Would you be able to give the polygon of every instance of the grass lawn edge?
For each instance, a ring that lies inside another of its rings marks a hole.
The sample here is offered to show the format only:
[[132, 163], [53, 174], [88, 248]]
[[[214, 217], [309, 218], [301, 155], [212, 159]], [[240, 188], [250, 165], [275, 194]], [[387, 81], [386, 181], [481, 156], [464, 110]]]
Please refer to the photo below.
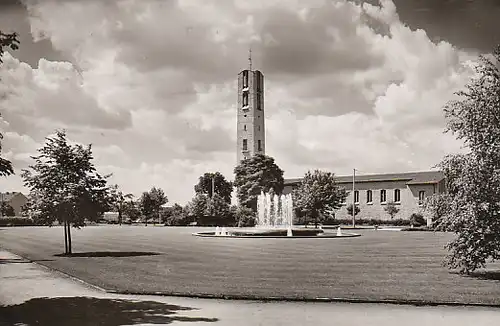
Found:
[[329, 303], [344, 303], [377, 304], [400, 305], [423, 307], [449, 306], [458, 307], [473, 307], [500, 308], [500, 304], [476, 303], [468, 303], [448, 301], [409, 300], [389, 299], [372, 299], [354, 298], [332, 297], [319, 297], [315, 298], [279, 296], [267, 297], [247, 295], [231, 295], [203, 293], [181, 292], [151, 291], [139, 291], [141, 292], [109, 289], [104, 288], [53, 267], [45, 265], [41, 262], [32, 260], [12, 251], [0, 247], [3, 250], [18, 256], [27, 261], [40, 267], [56, 274], [63, 278], [67, 278], [84, 286], [99, 292], [104, 293], [120, 295], [143, 296], [179, 297], [183, 298], [206, 299], [236, 301], [280, 302]]

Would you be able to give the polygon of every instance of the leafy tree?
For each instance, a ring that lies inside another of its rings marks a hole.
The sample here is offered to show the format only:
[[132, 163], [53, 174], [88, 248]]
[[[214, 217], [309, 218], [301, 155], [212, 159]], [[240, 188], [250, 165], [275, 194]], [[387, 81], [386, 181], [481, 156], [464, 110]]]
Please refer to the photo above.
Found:
[[500, 258], [500, 118], [500, 44], [495, 50], [491, 59], [481, 56], [475, 69], [476, 74], [465, 89], [456, 93], [457, 99], [447, 103], [444, 109], [447, 126], [445, 132], [450, 132], [463, 142], [469, 152], [464, 154], [448, 155], [438, 165], [443, 171], [446, 177], [446, 184], [450, 200], [439, 226], [456, 233], [456, 238], [446, 245], [449, 254], [445, 262], [449, 268], [458, 269], [462, 273], [469, 273], [479, 268], [485, 267], [488, 260], [496, 261]]
[[219, 217], [224, 218], [228, 216], [229, 214], [230, 206], [226, 200], [222, 197], [217, 194], [216, 193], [213, 197], [209, 198], [208, 202], [207, 203], [207, 210], [206, 215], [214, 217]]
[[[353, 204], [349, 204], [346, 208], [348, 214], [351, 216], [353, 215]], [[360, 209], [359, 205], [355, 205], [354, 216], [356, 216], [360, 213]]]
[[110, 189], [109, 196], [109, 200], [110, 208], [114, 211], [118, 213], [118, 221], [121, 226], [123, 219], [123, 217], [124, 207], [126, 203], [127, 199], [130, 200], [133, 198], [133, 195], [129, 193], [125, 194], [120, 190], [118, 185], [114, 184], [116, 185], [111, 186]]
[[337, 209], [341, 207], [341, 203], [345, 199], [346, 195], [345, 189], [337, 185], [333, 173], [317, 170], [306, 172], [298, 188], [293, 191], [292, 195], [296, 212], [304, 218], [304, 224], [311, 222], [316, 226]]
[[167, 204], [168, 200], [167, 196], [164, 194], [163, 190], [155, 187], [154, 187], [148, 192], [144, 192], [141, 197], [139, 206], [142, 214], [144, 216], [146, 225], [149, 220], [156, 219], [160, 219], [160, 213], [162, 205]]
[[141, 217], [141, 211], [140, 211], [138, 202], [135, 201], [131, 199], [129, 201], [125, 201], [122, 206], [123, 216], [125, 216], [127, 221], [130, 222], [135, 221]]
[[198, 219], [206, 214], [207, 210], [208, 202], [208, 195], [204, 194], [196, 194], [189, 204], [188, 202], [188, 208], [189, 214], [193, 216], [197, 219]]
[[449, 193], [441, 193], [439, 194], [435, 194], [426, 198], [424, 202], [424, 210], [429, 214], [432, 219], [432, 223], [436, 228], [438, 230], [445, 230], [443, 223], [443, 217], [447, 215], [450, 210], [450, 205], [451, 201]]
[[219, 225], [223, 225], [227, 224], [230, 219], [231, 221], [230, 205], [220, 196], [216, 193], [213, 197], [203, 194], [196, 194], [192, 201], [188, 204], [190, 214], [194, 217], [199, 225], [211, 225], [215, 224]]
[[251, 209], [247, 207], [243, 206], [240, 206], [234, 207], [234, 205], [231, 209], [232, 213], [233, 211], [235, 221], [236, 221], [238, 227], [254, 227], [256, 224], [256, 216], [255, 212]]
[[229, 204], [231, 203], [231, 198], [233, 187], [232, 182], [226, 180], [226, 179], [219, 171], [214, 173], [206, 173], [199, 177], [199, 181], [194, 187], [195, 193], [207, 195], [208, 197], [212, 197], [212, 187], [214, 188], [214, 192], [221, 197]]
[[15, 212], [13, 207], [8, 203], [3, 201], [0, 208], [1, 212], [0, 216], [4, 216], [11, 217], [15, 216]]
[[[5, 52], [5, 48], [9, 48], [13, 50], [17, 50], [19, 46], [18, 36], [16, 33], [6, 34], [0, 31], [0, 64], [4, 63], [3, 62], [2, 58]], [[10, 161], [0, 157], [0, 176], [8, 176], [14, 174], [14, 170]], [[0, 152], [1, 154], [2, 146], [1, 141], [4, 137], [0, 131]]]
[[187, 209], [176, 203], [172, 207], [168, 207], [164, 209], [162, 216], [162, 220], [166, 225], [175, 226], [188, 225], [192, 220], [188, 213]]
[[399, 212], [399, 209], [393, 201], [387, 203], [385, 208], [383, 209], [387, 212], [386, 213], [390, 215], [391, 220], [393, 219], [395, 215]]
[[245, 159], [234, 169], [235, 177], [234, 185], [237, 187], [237, 197], [240, 205], [250, 208], [256, 213], [257, 208], [257, 198], [261, 191], [268, 192], [272, 189], [280, 195], [284, 187], [283, 171], [276, 164], [273, 158], [262, 154], [257, 154], [247, 159]]
[[44, 146], [38, 149], [39, 155], [32, 157], [35, 163], [22, 173], [25, 185], [31, 189], [31, 211], [35, 220], [40, 221], [44, 224], [51, 225], [56, 221], [64, 225], [65, 235], [65, 254], [71, 254], [71, 226], [78, 228], [85, 226], [85, 220], [97, 221], [107, 209], [108, 199], [107, 176], [102, 176], [97, 172], [93, 163], [92, 146], [72, 145], [68, 143], [65, 131], [57, 131], [55, 137], [48, 137]]

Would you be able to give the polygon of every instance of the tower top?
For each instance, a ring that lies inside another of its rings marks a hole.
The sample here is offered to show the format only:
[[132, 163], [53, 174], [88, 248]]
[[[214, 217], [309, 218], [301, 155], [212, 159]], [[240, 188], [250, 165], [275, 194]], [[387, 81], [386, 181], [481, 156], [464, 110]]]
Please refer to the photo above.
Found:
[[251, 54], [252, 56], [252, 50], [250, 46], [249, 50], [249, 54], [248, 58], [249, 64], [249, 70], [252, 71], [252, 59]]

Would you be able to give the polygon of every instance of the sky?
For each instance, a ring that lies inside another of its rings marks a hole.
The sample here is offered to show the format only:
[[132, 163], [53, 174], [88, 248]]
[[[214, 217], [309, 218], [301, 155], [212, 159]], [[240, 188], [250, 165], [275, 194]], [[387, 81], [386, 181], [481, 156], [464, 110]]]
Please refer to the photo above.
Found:
[[101, 173], [114, 173], [109, 182], [119, 184], [124, 191], [138, 195], [154, 186], [163, 188], [171, 203], [185, 204], [194, 194], [193, 187], [202, 173], [220, 171], [231, 181], [236, 163], [236, 79], [239, 72], [248, 67], [248, 48], [252, 48], [253, 68], [261, 70], [265, 77], [266, 153], [272, 156], [288, 178], [299, 177], [308, 170], [320, 169], [347, 176], [355, 167], [359, 174], [429, 170], [447, 154], [463, 151], [462, 144], [451, 135], [443, 133], [445, 126], [442, 108], [473, 76], [471, 64], [479, 54], [487, 53], [500, 43], [499, 27], [500, 7], [497, 0], [384, 0], [380, 1], [314, 0], [116, 0], [1, 0], [0, 5], [0, 31], [18, 31], [21, 41], [20, 50], [6, 54], [0, 72], [0, 129], [4, 134], [2, 155], [13, 162], [17, 174], [0, 180], [0, 191], [26, 191], [19, 173], [33, 161], [30, 157], [56, 129], [65, 129], [71, 141], [93, 145], [96, 166]]

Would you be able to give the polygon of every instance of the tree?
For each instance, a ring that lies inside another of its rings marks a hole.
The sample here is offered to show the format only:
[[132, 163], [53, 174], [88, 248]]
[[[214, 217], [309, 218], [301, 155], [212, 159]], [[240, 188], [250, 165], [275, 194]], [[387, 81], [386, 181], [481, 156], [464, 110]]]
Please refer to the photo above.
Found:
[[106, 210], [108, 203], [107, 176], [102, 176], [97, 172], [93, 162], [93, 157], [91, 145], [84, 147], [80, 144], [74, 145], [69, 144], [65, 131], [56, 131], [56, 135], [52, 137], [47, 137], [44, 146], [38, 149], [39, 155], [32, 157], [35, 163], [22, 172], [25, 185], [30, 188], [31, 210], [35, 220], [39, 221], [43, 224], [51, 225], [56, 221], [64, 225], [65, 241], [65, 254], [72, 254], [71, 233], [71, 226], [78, 228], [85, 226], [85, 220], [97, 221]]
[[[4, 63], [3, 62], [2, 58], [5, 52], [5, 48], [9, 48], [16, 51], [19, 47], [19, 42], [17, 33], [6, 34], [0, 31], [0, 64]], [[14, 170], [10, 161], [5, 159], [0, 156], [0, 176], [8, 176], [14, 174]], [[1, 154], [2, 146], [1, 141], [3, 137], [2, 133], [0, 133], [0, 152]]]
[[149, 220], [154, 219], [158, 219], [159, 221], [160, 215], [161, 207], [168, 202], [168, 197], [164, 194], [163, 190], [155, 187], [154, 187], [148, 192], [144, 192], [140, 199], [140, 204], [139, 204], [141, 212], [144, 216], [146, 225]]
[[188, 213], [187, 209], [176, 203], [172, 207], [164, 208], [162, 216], [162, 221], [167, 225], [172, 226], [176, 226], [187, 225], [191, 222], [191, 218]]
[[257, 154], [249, 158], [245, 159], [234, 169], [235, 177], [234, 185], [237, 187], [237, 197], [240, 205], [251, 208], [255, 213], [257, 209], [257, 198], [261, 191], [268, 192], [273, 189], [275, 193], [280, 194], [284, 187], [283, 171], [276, 164], [273, 158], [262, 154]]
[[127, 199], [130, 200], [133, 198], [133, 195], [129, 193], [125, 194], [120, 190], [118, 185], [116, 184], [110, 187], [109, 197], [109, 200], [110, 208], [116, 212], [118, 213], [118, 221], [121, 226], [123, 219], [123, 217], [124, 207], [126, 203]]
[[295, 208], [298, 214], [302, 216], [305, 224], [312, 222], [316, 226], [326, 218], [326, 216], [332, 213], [337, 209], [341, 207], [341, 203], [345, 199], [346, 195], [345, 189], [337, 185], [333, 173], [316, 170], [306, 172], [298, 188], [293, 191], [292, 195]]
[[15, 212], [13, 207], [8, 203], [6, 202], [2, 202], [0, 208], [1, 212], [0, 216], [4, 216], [11, 217], [15, 216]]
[[441, 193], [439, 194], [435, 194], [426, 198], [423, 205], [425, 210], [429, 214], [432, 219], [432, 225], [438, 230], [444, 230], [443, 219], [450, 210], [450, 205], [451, 201], [449, 193]]
[[189, 204], [188, 205], [188, 210], [190, 215], [194, 216], [197, 220], [201, 217], [204, 216], [207, 211], [208, 201], [208, 195], [204, 194], [196, 194]]
[[139, 204], [135, 201], [131, 199], [129, 201], [125, 201], [123, 204], [122, 208], [123, 214], [126, 218], [126, 221], [131, 223], [132, 222], [138, 220], [141, 216], [141, 212], [139, 208]]
[[221, 197], [229, 204], [231, 203], [231, 198], [232, 194], [233, 186], [232, 182], [227, 181], [225, 177], [219, 172], [213, 173], [206, 173], [199, 177], [199, 181], [194, 187], [195, 193], [207, 195], [208, 197], [212, 197], [212, 187], [214, 188], [214, 192]]
[[235, 206], [231, 207], [232, 214], [234, 214], [234, 219], [236, 222], [238, 227], [254, 227], [256, 224], [256, 216], [255, 212], [251, 209], [247, 207], [243, 206], [241, 206], [233, 207]]
[[[347, 212], [351, 217], [353, 214], [353, 204], [351, 204], [346, 207]], [[355, 205], [354, 216], [356, 216], [360, 213], [360, 209], [359, 205]]]
[[458, 269], [460, 273], [469, 273], [479, 268], [485, 267], [488, 260], [496, 261], [500, 258], [500, 117], [500, 44], [494, 51], [491, 59], [481, 56], [475, 68], [476, 73], [465, 89], [456, 93], [457, 99], [448, 102], [444, 108], [444, 112], [447, 124], [445, 131], [451, 133], [461, 140], [469, 151], [464, 154], [447, 155], [438, 165], [444, 173], [450, 201], [439, 225], [457, 235], [446, 247], [450, 251], [444, 263], [450, 268]]
[[211, 225], [215, 224], [220, 225], [226, 225], [231, 218], [230, 205], [220, 196], [216, 193], [213, 197], [203, 194], [196, 194], [192, 201], [188, 205], [190, 214], [194, 217], [199, 225]]
[[385, 208], [383, 209], [387, 212], [386, 213], [390, 215], [391, 220], [393, 219], [395, 215], [399, 212], [399, 209], [393, 201], [387, 203]]

